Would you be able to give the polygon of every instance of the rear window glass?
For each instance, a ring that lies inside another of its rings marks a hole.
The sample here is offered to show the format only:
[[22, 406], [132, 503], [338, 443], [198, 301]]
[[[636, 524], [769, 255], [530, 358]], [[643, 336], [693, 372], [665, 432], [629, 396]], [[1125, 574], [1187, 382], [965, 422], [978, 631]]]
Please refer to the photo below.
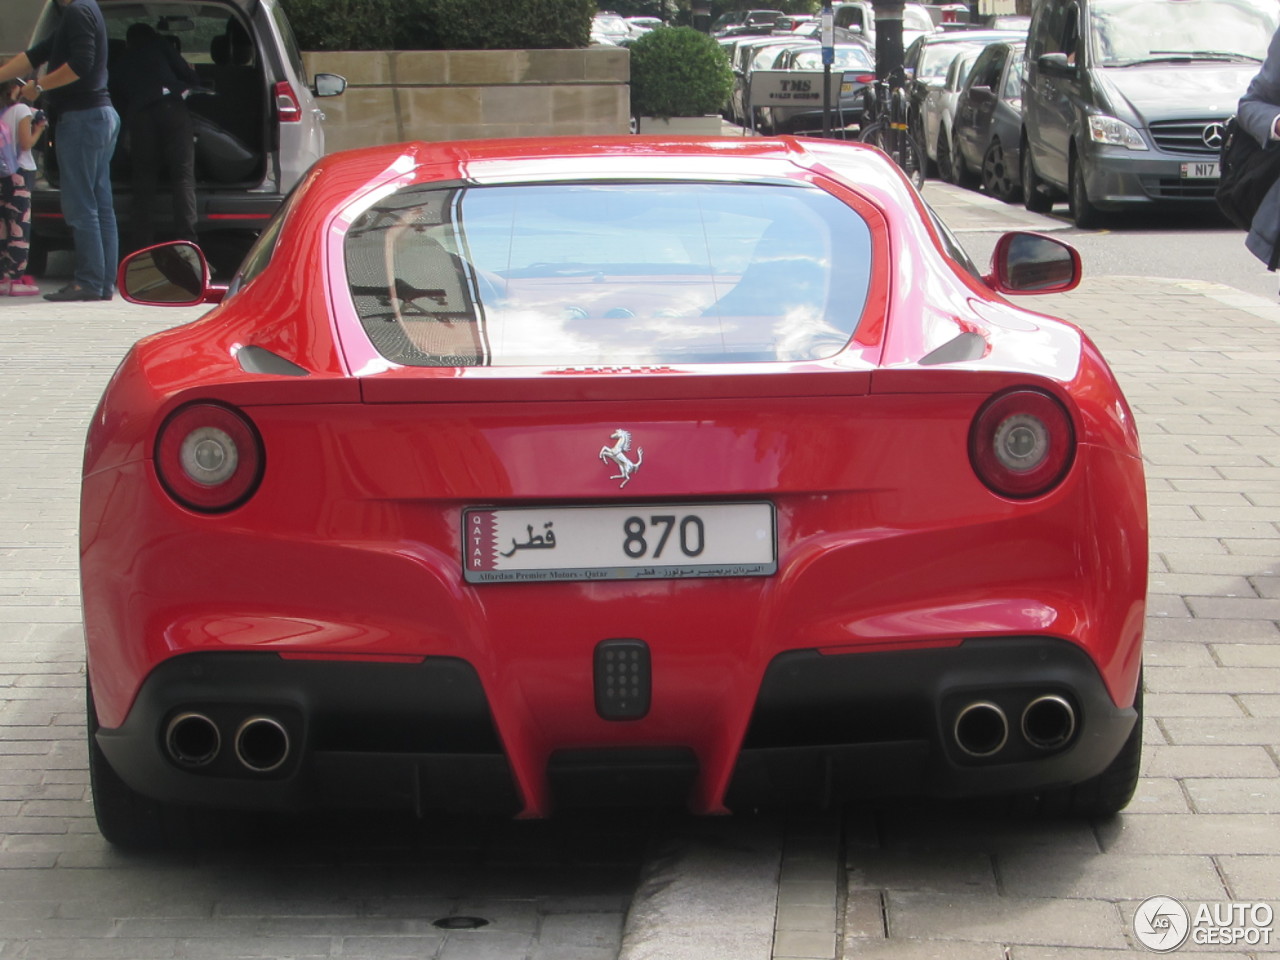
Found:
[[858, 213], [821, 189], [798, 185], [647, 182], [418, 187], [385, 198], [363, 213], [348, 231], [345, 243], [346, 271], [355, 308], [372, 342], [387, 359], [405, 365], [565, 365], [801, 361], [833, 356], [848, 343], [864, 310], [871, 268], [871, 231]]

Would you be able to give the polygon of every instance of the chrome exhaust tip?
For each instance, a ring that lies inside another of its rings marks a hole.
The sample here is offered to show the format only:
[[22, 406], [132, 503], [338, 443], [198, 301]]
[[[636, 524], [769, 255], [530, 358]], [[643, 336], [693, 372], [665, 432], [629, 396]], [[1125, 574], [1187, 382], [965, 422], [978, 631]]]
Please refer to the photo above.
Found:
[[956, 718], [953, 729], [953, 735], [957, 745], [966, 755], [977, 758], [988, 758], [999, 752], [1007, 742], [1009, 730], [1006, 714], [1000, 706], [990, 701], [976, 701], [962, 708]]
[[1049, 750], [1062, 747], [1071, 740], [1076, 728], [1076, 715], [1071, 703], [1062, 696], [1052, 694], [1040, 696], [1032, 700], [1023, 711], [1021, 719], [1021, 729], [1024, 739], [1032, 746], [1042, 750]]
[[221, 735], [215, 723], [206, 715], [195, 712], [185, 712], [175, 716], [167, 725], [164, 738], [165, 748], [170, 758], [180, 766], [193, 769], [208, 765], [217, 757], [221, 748]]
[[234, 742], [236, 757], [244, 767], [256, 773], [269, 773], [281, 767], [289, 757], [290, 739], [286, 728], [271, 716], [251, 716], [241, 723], [236, 732]]

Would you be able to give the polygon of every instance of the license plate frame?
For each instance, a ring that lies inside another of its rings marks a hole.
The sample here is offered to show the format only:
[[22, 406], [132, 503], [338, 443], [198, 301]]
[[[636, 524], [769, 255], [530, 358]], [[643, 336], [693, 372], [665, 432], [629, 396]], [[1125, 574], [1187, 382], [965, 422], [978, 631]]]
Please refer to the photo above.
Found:
[[777, 529], [775, 505], [769, 501], [687, 502], [672, 503], [615, 504], [530, 507], [466, 507], [462, 515], [464, 580], [469, 583], [513, 583], [771, 576], [777, 572]]

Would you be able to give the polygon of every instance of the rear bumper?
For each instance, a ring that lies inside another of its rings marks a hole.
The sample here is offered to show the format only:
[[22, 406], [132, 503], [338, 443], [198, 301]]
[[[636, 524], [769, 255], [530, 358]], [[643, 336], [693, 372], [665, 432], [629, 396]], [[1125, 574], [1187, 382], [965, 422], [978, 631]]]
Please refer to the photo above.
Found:
[[[152, 670], [123, 725], [97, 733], [110, 766], [136, 791], [165, 801], [252, 809], [293, 810], [330, 806], [428, 811], [540, 812], [568, 806], [672, 802], [702, 813], [778, 802], [827, 803], [847, 798], [904, 795], [957, 797], [1017, 792], [1076, 782], [1097, 774], [1116, 756], [1136, 720], [1133, 708], [1114, 705], [1092, 661], [1077, 645], [1048, 637], [979, 638], [940, 648], [825, 655], [813, 649], [783, 653], [768, 665], [736, 758], [699, 756], [704, 731], [689, 729], [688, 745], [645, 741], [634, 723], [617, 722], [614, 743], [589, 747], [569, 741], [556, 744], [546, 760], [514, 755], [528, 731], [499, 731], [477, 671], [460, 658], [429, 657], [417, 662], [286, 659], [270, 653], [199, 653], [174, 657]], [[988, 756], [969, 755], [956, 744], [956, 717], [974, 702], [994, 704], [1008, 717], [1008, 741]], [[1048, 694], [1070, 705], [1075, 721], [1070, 735], [1050, 748], [1031, 745], [1020, 729], [1026, 705]], [[248, 719], [266, 717], [279, 724], [287, 736], [282, 763], [268, 771], [252, 769], [242, 760], [237, 733]], [[175, 756], [169, 735], [175, 718], [193, 714], [209, 719], [218, 747], [198, 764]], [[735, 771], [723, 796], [710, 788], [705, 776], [729, 762]], [[567, 699], [591, 699], [592, 689], [560, 691]], [[664, 684], [661, 670], [654, 670], [654, 687]], [[715, 722], [714, 709], [697, 722]]]

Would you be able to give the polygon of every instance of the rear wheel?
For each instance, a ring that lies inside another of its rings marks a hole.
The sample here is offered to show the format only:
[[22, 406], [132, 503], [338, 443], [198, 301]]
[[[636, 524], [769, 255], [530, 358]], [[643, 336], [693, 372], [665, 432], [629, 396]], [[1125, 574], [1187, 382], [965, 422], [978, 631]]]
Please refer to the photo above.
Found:
[[1013, 171], [1007, 161], [1007, 157], [998, 138], [992, 140], [984, 157], [982, 172], [983, 184], [985, 191], [1007, 203], [1014, 203], [1020, 200], [1021, 189]]
[[1032, 212], [1044, 214], [1051, 213], [1053, 206], [1053, 200], [1046, 185], [1041, 181], [1036, 173], [1028, 141], [1024, 135], [1021, 144], [1021, 161], [1023, 202], [1026, 209]]
[[196, 818], [191, 810], [151, 799], [136, 792], [124, 782], [110, 765], [97, 740], [98, 724], [91, 689], [86, 685], [86, 726], [88, 738], [88, 764], [95, 817], [102, 836], [112, 844], [126, 849], [153, 850], [188, 847], [193, 843]]

